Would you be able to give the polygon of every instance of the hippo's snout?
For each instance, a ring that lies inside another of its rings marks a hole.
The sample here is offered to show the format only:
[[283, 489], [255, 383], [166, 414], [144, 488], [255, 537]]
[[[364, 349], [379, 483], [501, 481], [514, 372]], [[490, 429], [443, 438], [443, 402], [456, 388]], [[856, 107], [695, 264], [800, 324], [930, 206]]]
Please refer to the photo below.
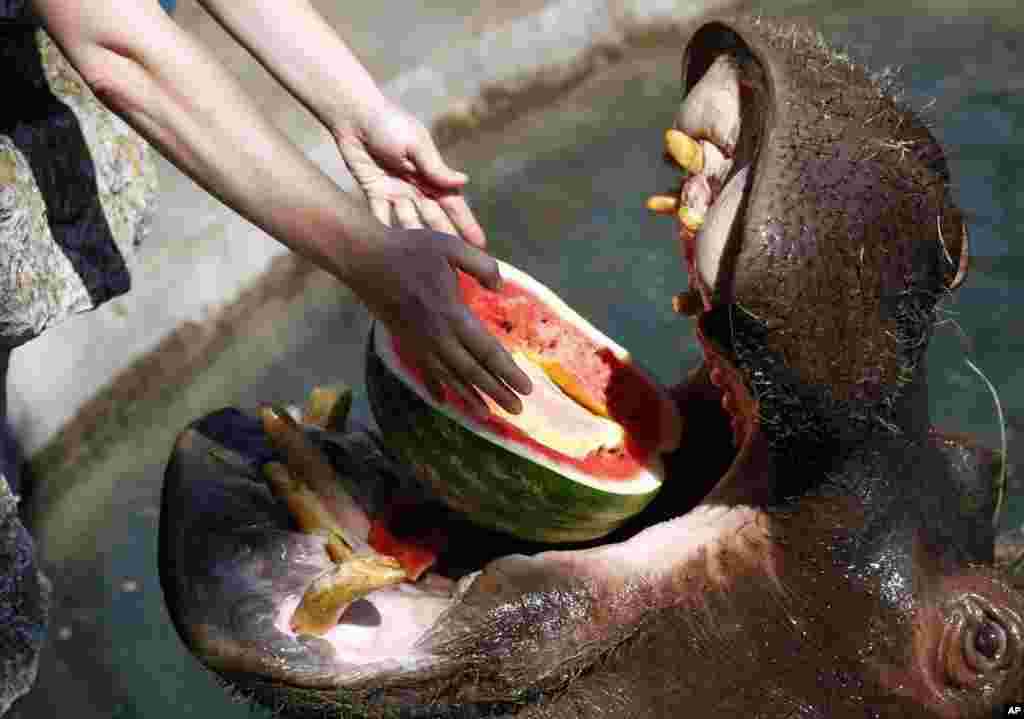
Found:
[[966, 224], [951, 199], [948, 170], [941, 148], [922, 121], [876, 84], [874, 75], [831, 48], [811, 29], [752, 17], [707, 23], [694, 34], [683, 57], [684, 97], [673, 126], [696, 144], [700, 160], [683, 179], [679, 197], [681, 247], [690, 277], [690, 300], [678, 303], [698, 318], [699, 334], [707, 353], [743, 370], [752, 396], [774, 398], [780, 384], [789, 386], [783, 405], [762, 401], [759, 416], [770, 441], [790, 447], [800, 440], [793, 427], [807, 427], [807, 442], [822, 443], [819, 429], [838, 415], [863, 417], [859, 431], [901, 422], [891, 414], [897, 399], [922, 362], [933, 325], [935, 304], [965, 279], [968, 261]]

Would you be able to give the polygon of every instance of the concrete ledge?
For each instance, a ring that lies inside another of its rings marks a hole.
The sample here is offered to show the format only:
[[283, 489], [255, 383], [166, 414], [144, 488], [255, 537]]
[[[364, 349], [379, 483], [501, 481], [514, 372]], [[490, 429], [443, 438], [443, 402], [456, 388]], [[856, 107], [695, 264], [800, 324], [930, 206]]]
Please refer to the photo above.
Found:
[[[80, 457], [82, 449], [120, 407], [189, 381], [189, 377], [211, 361], [234, 325], [257, 314], [267, 301], [285, 301], [302, 291], [305, 283], [320, 273], [291, 255], [287, 249], [191, 184], [180, 182], [160, 199], [151, 237], [166, 237], [134, 270], [132, 292], [83, 317], [77, 317], [17, 350], [11, 359], [10, 419], [28, 454], [45, 449], [47, 472], [56, 471]], [[690, 24], [713, 10], [737, 4], [728, 0], [694, 1], [646, 0], [561, 0], [522, 17], [507, 20], [498, 28], [486, 28], [432, 54], [425, 63], [400, 74], [384, 87], [388, 94], [434, 129], [441, 145], [512, 114], [523, 112], [580, 83], [589, 74], [654, 35], [679, 34]], [[304, 146], [306, 153], [342, 187], [354, 186], [332, 142]]]

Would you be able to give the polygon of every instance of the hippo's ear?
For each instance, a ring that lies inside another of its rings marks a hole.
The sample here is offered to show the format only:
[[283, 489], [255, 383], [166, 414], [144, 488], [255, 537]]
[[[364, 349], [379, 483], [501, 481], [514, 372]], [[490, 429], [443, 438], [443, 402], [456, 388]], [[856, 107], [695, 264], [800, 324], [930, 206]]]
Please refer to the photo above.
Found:
[[961, 286], [967, 277], [969, 266], [969, 243], [968, 228], [961, 210], [948, 203], [944, 212], [938, 223], [939, 235], [938, 239], [942, 247], [945, 260], [943, 270], [943, 282], [946, 288], [951, 291]]

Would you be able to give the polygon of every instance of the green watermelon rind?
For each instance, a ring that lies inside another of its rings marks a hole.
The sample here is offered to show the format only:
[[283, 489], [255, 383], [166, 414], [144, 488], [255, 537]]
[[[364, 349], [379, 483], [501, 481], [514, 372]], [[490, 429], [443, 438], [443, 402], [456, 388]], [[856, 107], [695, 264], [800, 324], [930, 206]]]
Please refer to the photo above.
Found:
[[[601, 538], [644, 509], [656, 495], [665, 476], [661, 455], [654, 453], [633, 478], [603, 479], [587, 475], [574, 466], [544, 455], [529, 454], [529, 448], [500, 436], [450, 406], [436, 402], [414, 376], [405, 371], [394, 354], [390, 334], [381, 323], [373, 323], [367, 348], [366, 375], [371, 408], [388, 447], [415, 469], [418, 479], [446, 504], [482, 526], [503, 531], [526, 540], [547, 542], [575, 542]], [[516, 279], [565, 317], [628, 362], [628, 353], [598, 332], [539, 283], [502, 263], [502, 277]]]

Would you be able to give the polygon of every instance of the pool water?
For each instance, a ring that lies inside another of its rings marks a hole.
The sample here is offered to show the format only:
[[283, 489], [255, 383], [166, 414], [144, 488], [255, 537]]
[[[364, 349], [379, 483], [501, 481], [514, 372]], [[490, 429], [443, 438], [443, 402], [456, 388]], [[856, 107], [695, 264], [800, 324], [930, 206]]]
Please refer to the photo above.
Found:
[[[354, 421], [371, 423], [362, 377], [368, 317], [347, 291], [319, 277], [291, 304], [280, 306], [236, 336], [203, 373], [153, 404], [125, 409], [105, 448], [78, 466], [74, 481], [37, 511], [33, 524], [58, 597], [37, 689], [13, 710], [12, 717], [143, 718], [214, 716], [224, 719], [270, 715], [234, 703], [182, 646], [166, 616], [156, 573], [157, 507], [162, 474], [174, 435], [189, 421], [225, 405], [251, 407], [260, 402], [301, 400], [313, 385], [343, 380], [355, 387]], [[558, 291], [567, 302], [626, 348], [662, 382], [673, 383], [700, 358], [688, 320], [672, 313], [670, 298], [687, 285], [670, 222], [645, 211], [645, 197], [672, 185], [676, 173], [662, 161], [661, 132], [671, 124], [679, 92], [679, 48], [654, 48], [606, 71], [557, 104], [445, 151], [451, 163], [471, 174], [470, 201], [488, 234], [490, 250]], [[1015, 243], [1024, 222], [1015, 214], [1024, 204], [1024, 56], [1021, 34], [981, 18], [850, 18], [832, 11], [822, 18], [823, 29], [873, 66], [902, 65], [908, 100], [917, 107], [936, 99], [929, 116], [947, 148], [959, 203], [970, 216], [972, 271], [967, 284], [943, 310], [967, 333], [967, 350], [952, 321], [942, 326], [930, 352], [933, 415], [940, 426], [975, 433], [996, 444], [999, 431], [992, 396], [963, 361], [969, 355], [999, 391], [1014, 445], [1024, 417], [1024, 246]], [[1024, 523], [1024, 501], [1013, 495], [1003, 521], [1013, 525]]]

